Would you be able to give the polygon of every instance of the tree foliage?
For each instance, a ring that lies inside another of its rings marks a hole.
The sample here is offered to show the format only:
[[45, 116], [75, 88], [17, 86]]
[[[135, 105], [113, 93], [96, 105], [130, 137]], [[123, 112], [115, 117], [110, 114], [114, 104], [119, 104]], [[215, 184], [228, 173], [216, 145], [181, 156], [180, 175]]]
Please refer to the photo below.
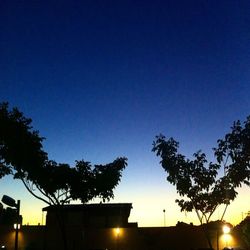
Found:
[[21, 112], [19, 112], [17, 108], [15, 108], [9, 112], [7, 103], [0, 104], [0, 173], [1, 177], [7, 174], [13, 173], [15, 178], [22, 177], [24, 176], [26, 172], [30, 172], [33, 166], [42, 166], [47, 158], [47, 154], [42, 150], [42, 145], [41, 143], [43, 139], [39, 136], [37, 131], [31, 131], [32, 128], [30, 126], [31, 120], [24, 117]]
[[179, 147], [179, 143], [172, 138], [167, 139], [164, 135], [159, 135], [153, 143], [153, 147], [152, 151], [156, 153], [157, 156], [161, 158], [160, 164], [167, 173], [167, 181], [176, 186], [177, 192], [181, 198], [176, 200], [182, 211], [190, 212], [194, 210], [198, 217], [201, 224], [209, 222], [216, 209], [221, 205], [225, 204], [225, 209], [221, 219], [223, 219], [227, 206], [236, 198], [237, 194], [236, 188], [242, 185], [243, 183], [249, 185], [250, 171], [250, 118], [249, 116], [243, 124], [240, 121], [234, 122], [230, 133], [226, 134], [224, 138], [217, 141], [218, 145], [214, 148], [215, 162], [208, 162], [206, 156], [203, 152], [199, 151], [194, 154], [191, 160], [178, 152]]
[[231, 128], [231, 132], [225, 135], [223, 139], [218, 140], [218, 147], [214, 149], [216, 158], [219, 164], [223, 164], [227, 173], [229, 180], [235, 187], [239, 187], [243, 184], [250, 186], [250, 181], [249, 183], [250, 177], [250, 115], [242, 124], [239, 120], [235, 122]]
[[127, 159], [121, 157], [108, 164], [102, 165], [96, 165], [92, 166], [91, 163], [83, 160], [77, 161], [73, 167], [63, 163], [58, 163], [48, 159], [48, 155], [43, 149], [42, 143], [44, 138], [39, 135], [38, 131], [33, 130], [31, 124], [32, 120], [24, 116], [17, 108], [9, 109], [8, 103], [2, 103], [0, 106], [0, 177], [11, 174], [16, 178], [21, 180], [31, 194], [50, 205], [62, 205], [72, 200], [80, 199], [83, 204], [98, 196], [103, 200], [108, 200], [113, 197], [113, 190], [120, 181], [122, 172], [127, 164]]
[[190, 212], [195, 210], [201, 222], [205, 219], [207, 223], [217, 207], [222, 203], [227, 204], [229, 201], [234, 199], [236, 194], [225, 176], [217, 179], [220, 164], [208, 163], [206, 159], [206, 155], [200, 151], [199, 151], [193, 155], [194, 159], [190, 160], [178, 152], [179, 143], [172, 138], [167, 139], [162, 135], [156, 137], [156, 141], [154, 143], [153, 151], [155, 151], [157, 155], [161, 157], [161, 165], [168, 174], [167, 179], [170, 183], [176, 186], [177, 192], [184, 199], [177, 199], [176, 201], [181, 208], [181, 211], [185, 211]]
[[239, 223], [234, 229], [235, 234], [236, 233], [238, 238], [241, 239], [242, 242], [248, 250], [250, 247], [250, 218], [248, 215], [244, 220]]

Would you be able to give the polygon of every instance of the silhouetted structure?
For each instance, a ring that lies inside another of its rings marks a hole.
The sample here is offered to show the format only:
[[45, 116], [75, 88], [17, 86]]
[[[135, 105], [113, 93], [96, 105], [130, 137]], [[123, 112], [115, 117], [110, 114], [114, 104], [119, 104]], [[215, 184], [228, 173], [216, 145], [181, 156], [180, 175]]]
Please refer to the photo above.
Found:
[[99, 203], [101, 204], [87, 204], [67, 205], [62, 206], [64, 207], [49, 206], [42, 209], [47, 212], [46, 221], [46, 227], [52, 227], [56, 226], [58, 222], [57, 217], [57, 213], [60, 212], [64, 219], [64, 223], [66, 227], [76, 226], [80, 227], [89, 228], [100, 228], [129, 227], [133, 227], [137, 226], [137, 223], [129, 223], [128, 220], [132, 206], [131, 203], [105, 204]]
[[[132, 207], [132, 203], [122, 203], [118, 204], [109, 204], [65, 205], [61, 212], [65, 222], [65, 234], [67, 238], [67, 242], [68, 250], [151, 250], [192, 250], [205, 249], [207, 247], [207, 242], [201, 226], [197, 226], [180, 222], [176, 226], [168, 227], [137, 227], [137, 223], [132, 223], [128, 222], [129, 215]], [[63, 249], [62, 235], [56, 218], [57, 214], [57, 207], [50, 206], [43, 209], [47, 214], [45, 226], [22, 226], [19, 233], [20, 236], [19, 241], [20, 250], [28, 249], [39, 250], [59, 250]], [[218, 241], [220, 250], [227, 246], [240, 246], [239, 237], [235, 237], [234, 232], [226, 237], [217, 228], [217, 221], [210, 225], [209, 229], [214, 249], [216, 249]], [[14, 229], [0, 225], [0, 245], [6, 246], [8, 250], [13, 249], [14, 245]]]
[[[6, 225], [13, 227], [13, 224], [16, 223], [17, 217], [17, 213], [16, 209], [10, 208], [11, 207], [3, 208], [3, 206], [0, 202], [0, 225]], [[19, 215], [19, 219], [18, 220], [21, 225], [22, 223], [22, 217], [23, 216]]]

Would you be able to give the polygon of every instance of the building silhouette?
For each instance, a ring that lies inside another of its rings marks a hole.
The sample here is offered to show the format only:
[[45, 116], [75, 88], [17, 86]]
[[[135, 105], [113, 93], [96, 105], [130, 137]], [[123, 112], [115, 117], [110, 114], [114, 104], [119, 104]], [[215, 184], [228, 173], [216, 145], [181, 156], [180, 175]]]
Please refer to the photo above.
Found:
[[47, 212], [46, 219], [46, 227], [54, 227], [58, 225], [58, 213], [63, 217], [65, 226], [68, 227], [91, 228], [109, 228], [122, 227], [126, 228], [131, 227], [136, 227], [138, 223], [129, 223], [128, 220], [132, 207], [132, 203], [126, 203], [106, 204], [101, 203], [97, 204], [85, 204], [69, 205], [59, 206], [61, 207], [54, 206], [50, 206], [43, 208], [43, 211]]
[[[175, 226], [169, 227], [138, 227], [137, 223], [133, 223], [129, 222], [129, 217], [132, 207], [132, 203], [114, 203], [112, 204], [88, 204], [66, 205], [62, 207], [50, 206], [43, 209], [46, 214], [46, 225], [32, 226], [22, 226], [19, 232], [19, 250], [62, 250], [65, 243], [67, 244], [67, 250], [163, 250], [195, 250], [207, 248], [207, 242], [201, 226], [190, 225], [183, 223], [179, 223]], [[9, 250], [14, 250], [14, 230], [12, 224], [4, 225], [0, 225], [0, 247], [5, 246]], [[241, 244], [233, 235], [226, 243], [214, 224], [209, 232], [212, 239], [214, 250], [219, 242], [219, 249], [230, 245], [237, 246]]]

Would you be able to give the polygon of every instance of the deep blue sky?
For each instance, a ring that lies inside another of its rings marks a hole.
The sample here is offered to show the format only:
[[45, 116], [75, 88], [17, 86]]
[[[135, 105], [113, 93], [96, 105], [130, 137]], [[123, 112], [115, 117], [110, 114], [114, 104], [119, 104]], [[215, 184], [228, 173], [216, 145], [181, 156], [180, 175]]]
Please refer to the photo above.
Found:
[[[165, 175], [151, 149], [155, 135], [160, 133], [174, 137], [181, 142], [181, 149], [189, 158], [197, 149], [202, 149], [210, 155], [217, 139], [222, 137], [236, 119], [244, 120], [250, 113], [250, 70], [250, 1], [110, 1], [15, 1], [1, 0], [0, 5], [0, 101], [9, 101], [10, 105], [19, 107], [27, 116], [32, 118], [34, 127], [46, 138], [44, 146], [53, 160], [73, 164], [75, 160], [85, 159], [94, 163], [107, 163], [119, 156], [127, 156], [129, 164], [122, 181], [116, 192], [115, 202], [133, 202], [134, 208], [132, 218], [142, 225], [162, 224], [162, 209], [165, 208], [175, 224], [182, 214], [175, 215], [175, 189], [165, 182]], [[3, 189], [14, 194], [17, 185], [7, 180], [0, 182]], [[22, 197], [25, 211], [29, 204], [28, 194]]]

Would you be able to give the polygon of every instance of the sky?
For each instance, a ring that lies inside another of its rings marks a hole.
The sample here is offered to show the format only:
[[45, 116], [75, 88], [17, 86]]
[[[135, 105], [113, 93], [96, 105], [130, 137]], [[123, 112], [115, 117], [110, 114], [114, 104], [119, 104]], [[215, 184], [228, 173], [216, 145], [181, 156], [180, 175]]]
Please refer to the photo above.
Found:
[[[181, 213], [174, 200], [178, 198], [175, 188], [166, 181], [166, 175], [152, 149], [152, 141], [161, 133], [168, 137], [173, 136], [180, 144], [180, 152], [190, 158], [195, 151], [202, 149], [212, 160], [215, 143], [229, 131], [234, 120], [245, 120], [250, 112], [250, 5], [249, 1], [213, 0], [181, 1], [136, 1], [103, 1], [91, 0], [80, 1], [0, 0], [0, 102], [8, 101], [11, 107], [17, 106], [26, 116], [32, 118], [33, 127], [46, 139], [43, 144], [50, 158], [58, 162], [74, 165], [75, 160], [83, 159], [95, 164], [112, 162], [117, 157], [124, 156], [128, 158], [128, 165], [123, 174], [121, 182], [114, 192], [115, 198], [109, 202], [128, 202], [134, 204], [129, 221], [138, 222], [139, 226], [164, 226], [164, 212], [167, 226], [175, 225], [178, 221], [197, 223], [196, 215]], [[47, 206], [31, 196], [19, 182], [9, 177], [0, 180], [0, 195], [5, 194], [21, 201], [21, 212], [24, 218], [24, 224], [45, 223], [41, 208]], [[228, 210], [225, 219], [236, 224], [250, 208], [248, 187], [244, 187], [239, 190], [239, 195]], [[213, 218], [218, 219], [222, 212], [222, 207]]]

